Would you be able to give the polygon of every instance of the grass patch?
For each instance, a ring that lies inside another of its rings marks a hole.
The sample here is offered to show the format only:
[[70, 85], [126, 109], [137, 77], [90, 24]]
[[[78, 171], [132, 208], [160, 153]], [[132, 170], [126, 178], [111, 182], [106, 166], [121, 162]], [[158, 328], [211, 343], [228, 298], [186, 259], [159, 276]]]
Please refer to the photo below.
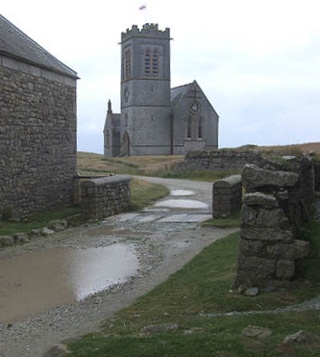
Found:
[[[311, 269], [320, 264], [319, 243], [314, 236], [320, 229], [320, 223], [313, 223], [310, 228], [317, 252], [312, 258], [313, 262], [304, 265], [302, 272], [311, 279], [311, 283], [303, 280], [286, 291], [263, 293], [254, 298], [247, 297], [230, 292], [233, 285], [236, 265], [237, 246], [239, 239], [238, 232], [216, 242], [205, 249], [181, 270], [169, 277], [169, 279], [141, 298], [133, 305], [120, 311], [115, 318], [105, 321], [100, 333], [91, 334], [68, 344], [71, 351], [70, 357], [99, 356], [115, 357], [170, 356], [180, 357], [211, 356], [315, 356], [320, 354], [320, 344], [314, 343], [286, 346], [282, 344], [284, 337], [301, 329], [314, 334], [319, 334], [320, 312], [315, 311], [252, 315], [226, 315], [215, 317], [211, 313], [226, 313], [236, 311], [268, 310], [296, 304], [312, 297], [320, 291], [317, 279], [313, 280]], [[249, 325], [255, 325], [271, 329], [274, 333], [270, 338], [262, 340], [242, 336], [242, 330]], [[169, 324], [168, 323], [178, 324], [179, 329], [172, 331], [163, 330], [157, 333], [146, 334], [142, 332], [145, 326]]]
[[82, 223], [77, 215], [81, 212], [78, 207], [66, 207], [57, 209], [40, 212], [31, 216], [27, 219], [20, 221], [0, 220], [0, 236], [9, 235], [16, 233], [24, 233], [29, 232], [33, 229], [38, 229], [47, 226], [49, 222], [56, 220], [64, 219], [68, 219], [68, 222], [73, 225], [77, 225]]
[[166, 196], [171, 192], [165, 187], [163, 185], [155, 184], [149, 182], [134, 178], [131, 182], [131, 195], [130, 210], [140, 210], [145, 207], [150, 205], [157, 200]]
[[239, 227], [240, 225], [240, 212], [237, 212], [233, 214], [226, 218], [219, 218], [215, 219], [215, 218], [208, 220], [202, 223], [202, 226], [212, 227], [221, 228], [226, 228]]

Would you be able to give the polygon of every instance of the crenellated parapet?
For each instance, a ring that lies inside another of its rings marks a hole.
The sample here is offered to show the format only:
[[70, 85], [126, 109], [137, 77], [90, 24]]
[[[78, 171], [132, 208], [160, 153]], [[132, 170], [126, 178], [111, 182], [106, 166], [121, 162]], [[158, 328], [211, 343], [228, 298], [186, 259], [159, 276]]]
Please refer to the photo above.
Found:
[[143, 25], [142, 29], [139, 29], [137, 25], [133, 25], [131, 29], [127, 29], [126, 32], [122, 32], [121, 36], [121, 40], [122, 44], [125, 41], [134, 37], [144, 37], [164, 39], [170, 39], [170, 30], [171, 29], [167, 28], [163, 31], [159, 29], [158, 24], [148, 23], [147, 23]]

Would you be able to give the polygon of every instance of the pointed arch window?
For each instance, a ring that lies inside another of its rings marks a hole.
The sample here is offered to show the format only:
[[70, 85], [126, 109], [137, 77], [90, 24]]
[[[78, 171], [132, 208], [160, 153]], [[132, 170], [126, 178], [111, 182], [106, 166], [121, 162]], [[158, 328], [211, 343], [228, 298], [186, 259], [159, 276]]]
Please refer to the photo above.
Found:
[[148, 77], [157, 77], [159, 74], [159, 51], [156, 47], [154, 50], [149, 48], [145, 50], [144, 55], [144, 75]]
[[187, 123], [187, 138], [190, 139], [191, 139], [192, 135], [192, 122], [191, 117], [189, 117]]
[[201, 139], [203, 134], [203, 122], [202, 118], [199, 118], [198, 123], [198, 138]]
[[125, 78], [127, 79], [131, 77], [131, 52], [129, 49], [125, 51]]

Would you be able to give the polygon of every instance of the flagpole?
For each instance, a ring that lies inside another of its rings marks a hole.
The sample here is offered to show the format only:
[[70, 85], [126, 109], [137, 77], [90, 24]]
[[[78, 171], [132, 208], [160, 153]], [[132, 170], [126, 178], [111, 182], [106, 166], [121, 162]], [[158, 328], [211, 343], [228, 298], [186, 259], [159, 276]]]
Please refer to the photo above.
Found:
[[139, 7], [139, 10], [144, 11], [144, 23], [147, 23], [147, 3], [145, 0], [144, 4]]

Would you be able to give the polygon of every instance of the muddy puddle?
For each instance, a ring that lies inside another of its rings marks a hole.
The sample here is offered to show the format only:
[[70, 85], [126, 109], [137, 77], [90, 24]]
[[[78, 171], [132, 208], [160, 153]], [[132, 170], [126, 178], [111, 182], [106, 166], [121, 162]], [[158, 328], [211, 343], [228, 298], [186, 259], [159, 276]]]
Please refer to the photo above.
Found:
[[81, 300], [90, 295], [127, 280], [137, 272], [138, 262], [133, 246], [126, 244], [115, 244], [105, 247], [82, 249], [62, 248], [31, 252], [10, 258], [0, 259], [0, 322], [13, 322], [21, 318], [34, 314], [68, 303]]

